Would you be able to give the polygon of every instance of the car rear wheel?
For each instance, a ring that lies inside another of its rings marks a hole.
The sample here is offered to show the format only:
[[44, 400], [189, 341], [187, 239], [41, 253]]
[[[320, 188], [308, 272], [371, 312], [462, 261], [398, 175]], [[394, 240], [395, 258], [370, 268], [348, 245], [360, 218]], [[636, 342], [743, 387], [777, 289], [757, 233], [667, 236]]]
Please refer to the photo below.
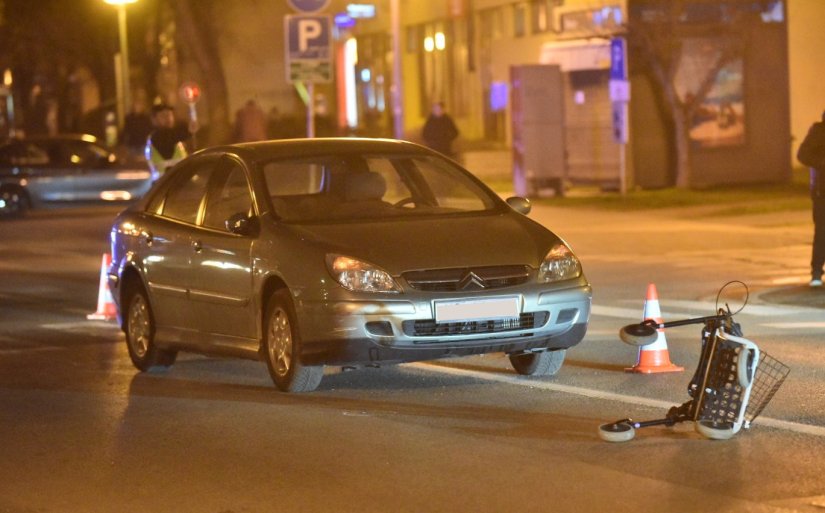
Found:
[[0, 188], [0, 216], [11, 218], [23, 217], [29, 209], [29, 200], [24, 190], [16, 186]]
[[566, 354], [566, 350], [561, 349], [559, 350], [551, 350], [535, 353], [530, 353], [512, 354], [508, 355], [511, 363], [513, 367], [518, 374], [532, 376], [551, 376], [557, 374], [563, 364]]
[[306, 366], [300, 363], [300, 352], [301, 344], [293, 304], [288, 290], [282, 289], [275, 292], [269, 302], [266, 315], [265, 352], [265, 356], [270, 375], [278, 389], [285, 392], [308, 392], [316, 389], [323, 378], [323, 366]]
[[144, 291], [139, 288], [134, 288], [128, 296], [125, 303], [126, 309], [125, 327], [127, 348], [131, 359], [135, 367], [142, 371], [157, 370], [165, 370], [173, 364], [178, 352], [158, 348], [154, 341], [155, 330], [154, 319], [148, 299]]

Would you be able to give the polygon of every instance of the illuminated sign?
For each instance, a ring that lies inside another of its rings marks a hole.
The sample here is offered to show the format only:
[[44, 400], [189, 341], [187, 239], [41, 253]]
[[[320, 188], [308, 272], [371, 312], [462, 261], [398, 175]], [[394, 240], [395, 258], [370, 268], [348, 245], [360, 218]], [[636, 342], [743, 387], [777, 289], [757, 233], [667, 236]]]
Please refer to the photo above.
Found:
[[374, 4], [347, 4], [347, 13], [351, 18], [356, 19], [374, 18], [376, 15], [376, 8]]
[[350, 28], [354, 27], [356, 23], [355, 19], [346, 13], [339, 13], [334, 16], [334, 23], [339, 29], [343, 29]]

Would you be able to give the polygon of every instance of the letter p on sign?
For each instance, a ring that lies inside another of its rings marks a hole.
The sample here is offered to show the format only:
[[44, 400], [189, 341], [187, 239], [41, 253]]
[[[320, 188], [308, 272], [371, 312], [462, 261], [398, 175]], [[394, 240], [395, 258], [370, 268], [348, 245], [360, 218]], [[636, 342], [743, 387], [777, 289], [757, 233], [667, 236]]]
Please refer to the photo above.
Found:
[[298, 34], [299, 52], [305, 52], [309, 49], [310, 41], [318, 38], [323, 32], [321, 23], [315, 19], [301, 19], [298, 24]]

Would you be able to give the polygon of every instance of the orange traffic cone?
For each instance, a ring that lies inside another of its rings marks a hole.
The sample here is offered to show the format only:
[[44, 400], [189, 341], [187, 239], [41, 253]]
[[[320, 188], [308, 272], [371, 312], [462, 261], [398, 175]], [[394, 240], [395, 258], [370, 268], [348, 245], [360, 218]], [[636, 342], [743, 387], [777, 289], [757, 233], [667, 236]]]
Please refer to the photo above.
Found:
[[96, 313], [86, 315], [88, 320], [111, 320], [116, 318], [117, 314], [116, 307], [108, 283], [107, 271], [111, 264], [111, 255], [108, 253], [103, 253], [100, 275], [98, 300]]
[[[628, 372], [643, 373], [681, 372], [684, 368], [673, 364], [670, 360], [665, 335], [663, 329], [658, 329], [658, 336], [656, 341], [648, 345], [639, 347], [636, 366], [624, 369]], [[655, 284], [651, 283], [648, 286], [646, 300], [644, 306], [644, 320], [651, 319], [658, 323], [662, 323], [661, 313], [659, 304], [658, 295]]]

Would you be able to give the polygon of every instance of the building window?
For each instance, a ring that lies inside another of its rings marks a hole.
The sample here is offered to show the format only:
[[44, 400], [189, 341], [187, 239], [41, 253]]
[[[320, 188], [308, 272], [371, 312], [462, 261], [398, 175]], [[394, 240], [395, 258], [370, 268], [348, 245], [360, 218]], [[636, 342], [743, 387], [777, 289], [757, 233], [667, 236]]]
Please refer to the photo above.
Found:
[[480, 29], [480, 37], [482, 41], [494, 41], [502, 38], [504, 33], [503, 24], [502, 8], [492, 8], [483, 10], [479, 12]]
[[426, 117], [432, 104], [439, 101], [444, 102], [448, 110], [455, 116], [465, 116], [469, 111], [469, 103], [468, 92], [470, 80], [468, 65], [469, 54], [468, 39], [468, 24], [466, 19], [456, 19], [424, 24], [416, 31], [419, 35], [417, 46], [418, 64], [420, 72], [419, 91], [421, 99], [421, 115]]
[[525, 2], [521, 2], [513, 5], [513, 33], [514, 37], [519, 38], [528, 35], [527, 24], [529, 13], [529, 5]]
[[610, 33], [614, 32], [624, 24], [624, 19], [623, 12], [620, 6], [616, 5], [602, 7], [569, 12], [562, 14], [561, 19], [562, 30], [566, 33], [579, 34]]
[[531, 21], [531, 27], [532, 33], [537, 34], [547, 32], [551, 29], [550, 10], [547, 0], [532, 0], [530, 5]]

